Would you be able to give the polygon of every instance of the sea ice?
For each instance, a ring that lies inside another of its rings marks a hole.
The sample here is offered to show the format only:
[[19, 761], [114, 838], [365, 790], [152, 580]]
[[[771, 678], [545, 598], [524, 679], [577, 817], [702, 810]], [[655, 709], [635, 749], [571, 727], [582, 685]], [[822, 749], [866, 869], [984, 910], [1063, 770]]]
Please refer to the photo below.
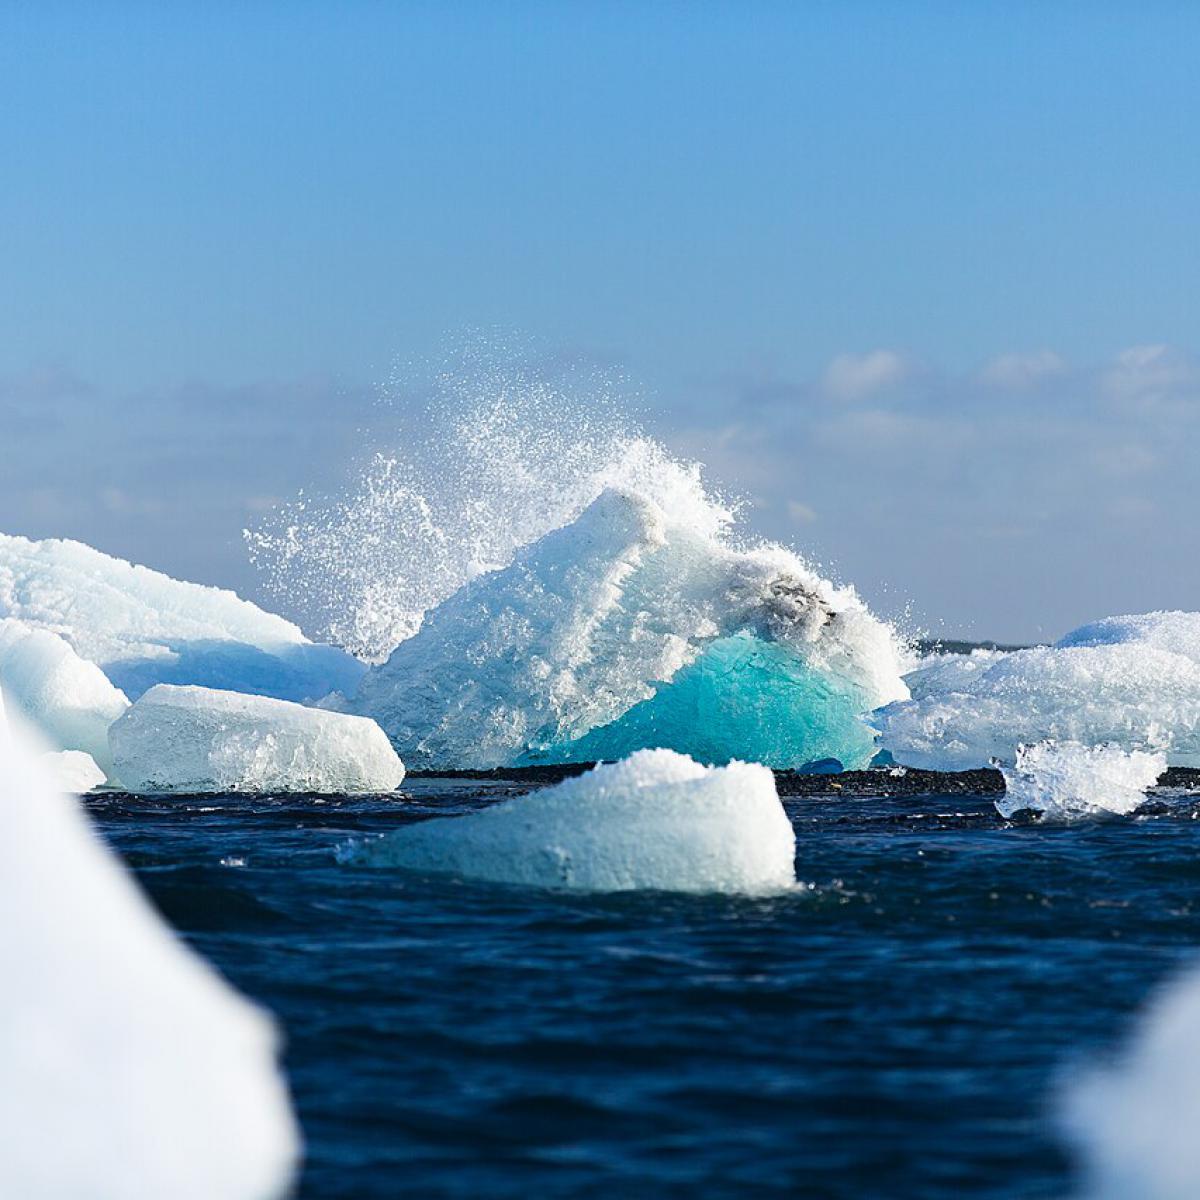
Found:
[[0, 1008], [0, 1194], [25, 1200], [268, 1200], [285, 1194], [298, 1156], [299, 1136], [275, 1057], [276, 1039], [270, 1019], [243, 1000], [170, 933], [92, 831], [75, 801], [58, 793], [19, 732], [6, 724], [0, 702], [0, 889], [5, 917], [0, 924], [0, 960], [8, 966]]
[[159, 572], [109, 556], [81, 543], [56, 539], [39, 541], [0, 534], [0, 617], [9, 616], [63, 637], [80, 657], [100, 666], [111, 681], [133, 699], [158, 682], [220, 687], [295, 700], [316, 700], [335, 690], [351, 695], [365, 667], [336, 647], [310, 643], [294, 624], [264, 611], [230, 591], [176, 580]]
[[880, 732], [882, 745], [899, 762], [915, 767], [956, 770], [985, 766], [992, 760], [1013, 766], [1018, 745], [1050, 740], [1072, 741], [1094, 746], [1112, 742], [1126, 750], [1163, 751], [1170, 765], [1200, 767], [1200, 615], [1191, 613], [1157, 613], [1110, 619], [1074, 631], [1052, 647], [1039, 647], [1006, 654], [976, 671], [945, 676], [945, 689], [918, 685], [916, 698], [881, 708], [869, 718]]
[[92, 758], [106, 776], [113, 774], [108, 742], [108, 727], [128, 708], [129, 702], [96, 665], [79, 657], [66, 641], [55, 634], [10, 618], [0, 618], [0, 686], [10, 707], [35, 726], [45, 740], [58, 750], [82, 752]]
[[899, 649], [891, 629], [873, 617], [851, 589], [833, 587], [782, 546], [737, 549], [728, 543], [702, 495], [669, 511], [641, 495], [608, 489], [575, 520], [522, 550], [511, 565], [473, 580], [426, 615], [420, 630], [363, 679], [353, 709], [378, 719], [406, 761], [425, 767], [476, 767], [618, 758], [644, 747], [663, 746], [716, 763], [747, 756], [781, 768], [834, 757], [848, 767], [865, 765], [874, 752], [874, 738], [858, 714], [908, 694], [899, 674]]
[[373, 720], [270, 698], [196, 687], [182, 687], [162, 684], [147, 691], [109, 731], [111, 750], [122, 785], [133, 792], [330, 792], [347, 793], [384, 792], [397, 788], [404, 776], [404, 767], [382, 730]]
[[429, 872], [446, 872], [497, 882], [594, 891], [653, 889], [692, 892], [754, 893], [788, 888], [794, 884], [795, 835], [776, 793], [773, 772], [760, 765], [737, 762], [711, 769], [671, 750], [641, 750], [620, 763], [601, 765], [589, 773], [466, 816], [426, 821], [401, 829], [378, 841], [355, 843], [348, 855], [352, 860]]
[[1058, 819], [1104, 812], [1119, 814], [1130, 814], [1144, 801], [1146, 790], [1153, 786], [1167, 767], [1165, 754], [1140, 751], [1127, 752], [1114, 744], [1087, 746], [1074, 742], [1045, 741], [1031, 746], [1018, 746], [1015, 766], [1002, 768], [1007, 793], [995, 803], [1002, 816], [1009, 817], [1021, 810], [1033, 810]]
[[1081, 1195], [1087, 1200], [1194, 1200], [1200, 1190], [1200, 1139], [1195, 1134], [1200, 1115], [1200, 973], [1194, 970], [1162, 991], [1139, 1019], [1133, 1039], [1115, 1064], [1076, 1079], [1066, 1096], [1065, 1124], [1081, 1155], [1084, 1177]]

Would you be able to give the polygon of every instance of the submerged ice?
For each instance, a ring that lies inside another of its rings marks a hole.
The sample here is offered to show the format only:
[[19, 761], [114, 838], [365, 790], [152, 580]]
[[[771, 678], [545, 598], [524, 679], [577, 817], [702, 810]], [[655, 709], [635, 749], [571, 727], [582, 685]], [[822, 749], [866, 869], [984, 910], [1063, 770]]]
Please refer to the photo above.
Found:
[[132, 699], [159, 682], [226, 688], [294, 700], [318, 700], [332, 691], [352, 692], [364, 668], [352, 656], [334, 647], [311, 643], [292, 622], [266, 612], [228, 590], [186, 582], [105, 554], [81, 543], [56, 539], [40, 541], [0, 534], [0, 616], [18, 619], [28, 627], [59, 635], [80, 657], [101, 667], [110, 681]]
[[377, 841], [356, 844], [348, 857], [374, 865], [402, 867], [423, 872], [446, 872], [496, 882], [596, 891], [654, 889], [693, 892], [765, 892], [794, 885], [794, 833], [776, 793], [773, 774], [766, 767], [738, 762], [710, 769], [670, 750], [643, 750], [618, 763], [602, 765], [584, 775], [463, 817], [428, 820], [400, 830]]
[[285, 1194], [298, 1156], [298, 1132], [276, 1060], [276, 1038], [270, 1019], [241, 999], [167, 929], [117, 862], [94, 835], [76, 802], [57, 792], [31, 749], [6, 722], [0, 698], [0, 897], [6, 918], [0, 923], [0, 958], [7, 970], [0, 1008], [0, 1194], [24, 1200], [159, 1200], [272, 1200]]
[[1174, 766], [1200, 767], [1200, 613], [1162, 612], [1106, 619], [1070, 633], [1053, 647], [1038, 647], [948, 667], [942, 675], [921, 679], [911, 700], [892, 704], [871, 715], [884, 747], [900, 763], [923, 768], [957, 770], [986, 766], [991, 760], [1013, 766], [1018, 746], [1048, 740], [1071, 741], [1093, 746], [1112, 743], [1128, 751], [1162, 752]]
[[157, 685], [145, 694], [110, 728], [109, 738], [118, 776], [126, 789], [142, 793], [277, 792], [368, 793], [393, 791], [404, 778], [404, 767], [382, 730], [372, 720], [263, 697], [196, 687]]
[[893, 632], [870, 614], [851, 589], [833, 587], [782, 546], [737, 549], [725, 538], [723, 525], [698, 486], [687, 502], [668, 511], [643, 495], [611, 489], [601, 494], [576, 520], [521, 551], [510, 566], [470, 582], [427, 615], [420, 629], [363, 679], [354, 708], [379, 720], [405, 759], [423, 767], [476, 767], [621, 757], [643, 747], [667, 747], [716, 763], [747, 756], [780, 768], [832, 756], [848, 766], [865, 765], [873, 751], [873, 736], [856, 718], [878, 704], [905, 695]]
[[1035, 745], [1017, 747], [1015, 766], [1002, 768], [1007, 792], [995, 803], [1002, 816], [1009, 817], [1020, 811], [1034, 811], [1059, 820], [1100, 813], [1127, 814], [1136, 811], [1167, 766], [1165, 754], [1125, 750], [1114, 744], [1086, 746], [1079, 743], [1046, 741]]

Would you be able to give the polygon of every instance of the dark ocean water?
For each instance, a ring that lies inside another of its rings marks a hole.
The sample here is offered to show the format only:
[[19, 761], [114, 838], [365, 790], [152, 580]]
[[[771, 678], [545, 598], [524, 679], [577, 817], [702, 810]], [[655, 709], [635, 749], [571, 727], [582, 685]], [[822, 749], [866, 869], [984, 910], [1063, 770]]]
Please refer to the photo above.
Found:
[[407, 783], [400, 799], [89, 798], [88, 808], [170, 922], [242, 990], [276, 1013], [287, 1035], [286, 1064], [308, 1147], [299, 1196], [317, 1198], [794, 1196], [856, 1199], [1064, 1197], [1072, 1167], [1053, 1128], [1053, 1095], [1072, 1066], [1112, 1050], [1150, 990], [1200, 947], [1200, 823], [1187, 803], [1155, 816], [1054, 828], [1001, 823], [986, 796], [808, 797], [785, 801], [798, 833], [798, 876], [812, 887], [787, 898], [561, 895], [337, 864], [333, 850], [347, 839], [478, 806], [522, 790], [518, 785], [421, 778]]

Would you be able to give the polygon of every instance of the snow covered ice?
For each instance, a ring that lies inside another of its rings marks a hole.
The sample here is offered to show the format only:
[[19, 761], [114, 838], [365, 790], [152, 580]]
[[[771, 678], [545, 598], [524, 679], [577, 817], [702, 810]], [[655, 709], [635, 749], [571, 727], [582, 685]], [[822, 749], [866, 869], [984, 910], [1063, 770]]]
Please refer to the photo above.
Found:
[[404, 767], [382, 730], [369, 719], [268, 698], [204, 688], [158, 685], [143, 695], [110, 730], [109, 739], [121, 785], [134, 792], [288, 792], [363, 793], [393, 791], [404, 778]]
[[58, 793], [17, 730], [8, 728], [0, 699], [0, 892], [6, 917], [0, 924], [0, 960], [9, 966], [0, 1007], [0, 1194], [22, 1200], [266, 1200], [285, 1195], [299, 1153], [298, 1133], [275, 1057], [276, 1038], [270, 1019], [241, 999], [167, 930], [111, 855], [94, 836], [76, 802]]
[[1001, 816], [1010, 817], [1021, 810], [1031, 810], [1059, 819], [1100, 813], [1129, 814], [1138, 808], [1167, 766], [1164, 754], [1125, 750], [1113, 744], [1085, 746], [1075, 742], [1047, 742], [1017, 748], [1015, 766], [1002, 768], [1007, 792], [995, 802]]
[[899, 650], [891, 629], [873, 617], [850, 588], [835, 588], [780, 545], [737, 549], [724, 538], [720, 516], [696, 482], [690, 495], [676, 497], [670, 511], [639, 493], [607, 489], [575, 520], [522, 550], [510, 567], [475, 578], [429, 613], [420, 629], [363, 679], [353, 709], [378, 719], [406, 761], [423, 768], [476, 767], [618, 758], [646, 746], [669, 747], [712, 763], [743, 757], [782, 767], [833, 756], [849, 767], [866, 765], [875, 741], [858, 714], [908, 694], [899, 676]]
[[1085, 1177], [1080, 1200], [1196, 1200], [1200, 1178], [1200, 1141], [1195, 1134], [1200, 1115], [1200, 972], [1194, 970], [1162, 991], [1141, 1015], [1130, 1044], [1114, 1064], [1076, 1079], [1065, 1100], [1066, 1129], [1080, 1152]]
[[428, 872], [448, 872], [489, 881], [593, 891], [653, 889], [693, 892], [758, 893], [788, 888], [794, 884], [795, 835], [776, 793], [773, 772], [760, 765], [737, 762], [711, 769], [671, 750], [643, 750], [616, 764], [602, 765], [586, 774], [466, 816], [431, 820], [404, 828], [378, 841], [355, 843], [347, 856], [356, 861]]
[[0, 684], [9, 705], [37, 728], [43, 738], [57, 750], [81, 752], [89, 756], [106, 776], [113, 774], [108, 739], [108, 728], [128, 707], [128, 701], [96, 665], [79, 657], [67, 642], [55, 634], [10, 618], [0, 618]]
[[988, 765], [993, 760], [1013, 766], [1018, 745], [1050, 740], [1072, 741], [1091, 746], [1113, 743], [1128, 751], [1163, 752], [1172, 766], [1200, 767], [1200, 613], [1165, 612], [1107, 619], [1074, 631], [1052, 647], [1037, 647], [981, 660], [981, 670], [960, 662], [942, 674], [918, 681], [911, 700], [886, 706], [869, 718], [880, 731], [882, 745], [902, 764], [930, 769], [961, 770]]
[[176, 580], [159, 572], [115, 558], [77, 542], [55, 539], [40, 541], [0, 534], [0, 614], [61, 636], [79, 656], [101, 667], [113, 684], [133, 699], [158, 682], [221, 687], [293, 700], [318, 700], [333, 691], [351, 693], [365, 667], [343, 650], [310, 642], [293, 623], [267, 612], [227, 590]]

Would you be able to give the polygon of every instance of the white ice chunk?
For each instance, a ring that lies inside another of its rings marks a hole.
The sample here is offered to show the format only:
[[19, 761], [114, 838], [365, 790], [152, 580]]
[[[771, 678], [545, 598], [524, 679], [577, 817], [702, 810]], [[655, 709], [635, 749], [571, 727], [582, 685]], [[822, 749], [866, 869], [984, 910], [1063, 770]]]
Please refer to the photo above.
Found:
[[1200, 1121], [1200, 972], [1193, 971], [1161, 992], [1139, 1019], [1132, 1041], [1113, 1065], [1076, 1080], [1066, 1099], [1066, 1129], [1081, 1153], [1084, 1179], [1081, 1193], [1085, 1200], [1194, 1200], [1200, 1193], [1200, 1140], [1195, 1132]]
[[39, 761], [42, 768], [58, 790], [65, 793], [81, 795], [105, 784], [108, 778], [89, 754], [79, 751], [44, 752]]
[[420, 629], [364, 678], [353, 707], [379, 720], [406, 760], [427, 767], [474, 767], [621, 757], [640, 747], [669, 746], [715, 763], [745, 756], [776, 766], [792, 766], [834, 756], [848, 766], [866, 765], [875, 748], [857, 715], [908, 693], [899, 675], [899, 648], [890, 629], [872, 616], [851, 589], [835, 588], [781, 546], [736, 549], [701, 515], [667, 511], [644, 496], [609, 489], [574, 521], [522, 550], [509, 567], [475, 579], [428, 614]]
[[58, 793], [16, 730], [7, 729], [0, 701], [0, 897], [5, 917], [0, 923], [0, 959], [6, 966], [0, 1011], [0, 1195], [27, 1200], [271, 1200], [286, 1193], [298, 1155], [298, 1132], [276, 1060], [276, 1039], [270, 1019], [240, 998], [169, 932], [89, 827], [76, 802]]
[[1006, 657], [1006, 652], [976, 648], [968, 654], [956, 653], [937, 653], [928, 655], [920, 659], [915, 667], [904, 674], [904, 680], [909, 689], [911, 698], [915, 700], [922, 700], [943, 693], [961, 691], [972, 683], [984, 670]]
[[113, 773], [108, 743], [108, 727], [129, 707], [129, 702], [97, 666], [79, 657], [60, 636], [13, 619], [0, 619], [0, 684], [11, 707], [37, 728], [43, 738], [58, 750], [79, 751], [91, 757], [106, 775]]
[[0, 534], [0, 617], [9, 616], [63, 637], [81, 657], [100, 666], [112, 682], [135, 698], [158, 681], [220, 687], [296, 700], [316, 700], [336, 689], [351, 694], [365, 667], [340, 649], [311, 643], [293, 623], [264, 611], [230, 591], [176, 580], [162, 573], [105, 554], [78, 542], [54, 539], [38, 541]]
[[1030, 746], [1018, 746], [1015, 767], [1002, 769], [1007, 793], [996, 801], [997, 810], [1006, 818], [1021, 810], [1032, 810], [1059, 820], [1102, 812], [1130, 814], [1144, 801], [1146, 790], [1154, 785], [1167, 766], [1165, 754], [1140, 751], [1127, 752], [1113, 744], [1085, 746], [1075, 742], [1046, 741]]
[[882, 745], [900, 762], [915, 767], [956, 770], [985, 766], [994, 759], [1006, 765], [1014, 764], [1017, 746], [1046, 740], [1073, 741], [1093, 746], [1112, 742], [1126, 750], [1164, 751], [1171, 766], [1200, 767], [1200, 620], [1188, 613], [1158, 613], [1142, 616], [1111, 618], [1071, 633], [1054, 647], [1040, 647], [1007, 654], [979, 670], [948, 680], [946, 690], [926, 690], [910, 701], [892, 704], [873, 714], [871, 720], [881, 734]]
[[356, 843], [347, 856], [375, 865], [451, 873], [497, 882], [598, 891], [654, 889], [694, 892], [754, 893], [788, 888], [794, 884], [795, 835], [776, 793], [773, 773], [762, 765], [734, 762], [723, 768], [707, 768], [676, 752], [660, 749], [640, 751], [619, 763], [599, 766], [589, 773], [466, 816], [432, 820], [409, 826], [374, 842]]
[[133, 792], [318, 792], [359, 793], [392, 791], [403, 781], [404, 767], [379, 725], [366, 718], [312, 708], [282, 700], [197, 687], [158, 685], [143, 695], [108, 732], [120, 783]]

